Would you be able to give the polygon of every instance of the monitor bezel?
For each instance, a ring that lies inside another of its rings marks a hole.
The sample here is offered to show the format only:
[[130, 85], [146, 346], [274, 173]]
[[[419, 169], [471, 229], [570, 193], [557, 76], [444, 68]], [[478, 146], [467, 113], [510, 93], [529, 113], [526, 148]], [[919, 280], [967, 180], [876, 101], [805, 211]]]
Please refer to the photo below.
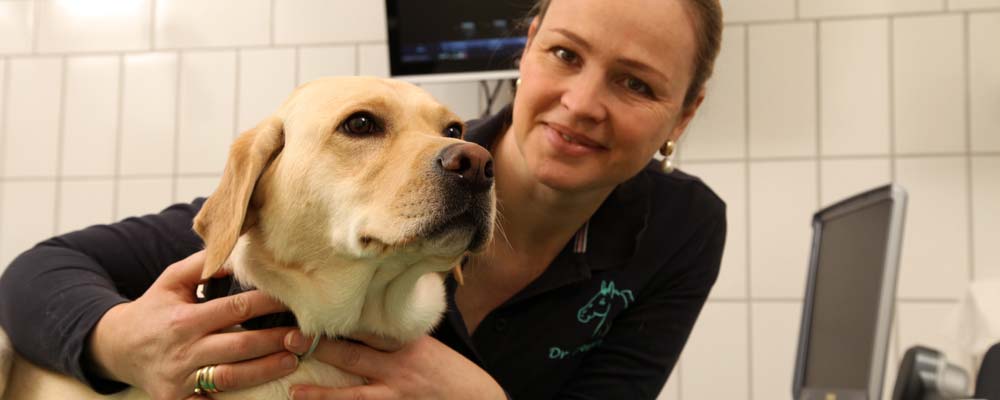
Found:
[[[429, 72], [402, 62], [401, 55], [400, 33], [395, 23], [398, 19], [398, 0], [384, 0], [388, 42], [389, 74], [391, 78], [398, 79], [414, 83], [432, 83], [516, 79], [519, 75], [519, 70], [512, 64], [510, 68], [485, 69], [482, 62], [470, 60], [464, 63], [471, 69], [452, 71]], [[455, 63], [459, 65], [463, 63]]]
[[830, 393], [841, 399], [856, 398], [858, 390], [827, 388], [811, 388], [804, 385], [813, 311], [813, 306], [819, 258], [819, 247], [825, 222], [882, 201], [891, 201], [890, 216], [886, 250], [883, 267], [883, 276], [876, 319], [875, 342], [870, 363], [869, 380], [866, 396], [869, 400], [880, 399], [883, 386], [890, 331], [892, 327], [894, 305], [907, 199], [907, 194], [901, 186], [894, 184], [888, 184], [867, 191], [848, 198], [825, 208], [815, 213], [812, 221], [813, 233], [806, 290], [804, 299], [793, 385], [793, 398], [801, 400], [816, 398], [824, 399]]

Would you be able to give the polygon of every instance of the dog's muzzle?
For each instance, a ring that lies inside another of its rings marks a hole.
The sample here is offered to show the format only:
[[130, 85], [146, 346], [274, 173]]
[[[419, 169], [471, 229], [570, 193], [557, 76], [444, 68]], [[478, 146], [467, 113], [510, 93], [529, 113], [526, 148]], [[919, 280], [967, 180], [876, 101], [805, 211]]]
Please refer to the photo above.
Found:
[[489, 190], [493, 184], [493, 159], [489, 152], [481, 146], [471, 143], [460, 143], [447, 146], [441, 151], [436, 159], [439, 174], [446, 180], [447, 184], [458, 190], [466, 191], [470, 194], [480, 193]]

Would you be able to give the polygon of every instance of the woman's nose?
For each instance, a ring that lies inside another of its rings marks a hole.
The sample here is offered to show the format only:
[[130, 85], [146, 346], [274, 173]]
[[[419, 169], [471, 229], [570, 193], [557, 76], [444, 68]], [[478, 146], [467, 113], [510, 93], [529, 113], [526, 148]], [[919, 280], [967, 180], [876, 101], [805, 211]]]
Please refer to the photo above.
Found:
[[607, 111], [605, 105], [606, 94], [604, 91], [605, 87], [603, 78], [596, 76], [598, 74], [589, 74], [581, 73], [569, 82], [561, 98], [561, 104], [577, 118], [585, 119], [595, 123], [602, 121], [607, 117]]

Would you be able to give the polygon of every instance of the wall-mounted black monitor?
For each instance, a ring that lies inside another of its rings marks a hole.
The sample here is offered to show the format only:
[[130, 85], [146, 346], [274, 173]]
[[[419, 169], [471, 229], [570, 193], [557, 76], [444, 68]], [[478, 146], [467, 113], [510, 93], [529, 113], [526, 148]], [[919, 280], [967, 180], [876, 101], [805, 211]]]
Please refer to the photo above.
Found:
[[420, 82], [498, 79], [517, 77], [515, 62], [526, 42], [522, 25], [535, 0], [386, 0], [386, 9], [390, 59], [391, 77]]

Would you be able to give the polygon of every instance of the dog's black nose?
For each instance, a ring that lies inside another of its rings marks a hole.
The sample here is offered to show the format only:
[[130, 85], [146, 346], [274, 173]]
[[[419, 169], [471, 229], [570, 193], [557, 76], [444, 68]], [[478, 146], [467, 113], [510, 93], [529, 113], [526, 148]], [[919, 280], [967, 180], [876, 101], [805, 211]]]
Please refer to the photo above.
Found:
[[461, 185], [466, 186], [475, 192], [488, 190], [493, 184], [493, 162], [491, 154], [485, 148], [473, 143], [456, 143], [445, 148], [438, 154], [437, 161], [441, 173], [447, 177], [452, 177], [458, 179]]

